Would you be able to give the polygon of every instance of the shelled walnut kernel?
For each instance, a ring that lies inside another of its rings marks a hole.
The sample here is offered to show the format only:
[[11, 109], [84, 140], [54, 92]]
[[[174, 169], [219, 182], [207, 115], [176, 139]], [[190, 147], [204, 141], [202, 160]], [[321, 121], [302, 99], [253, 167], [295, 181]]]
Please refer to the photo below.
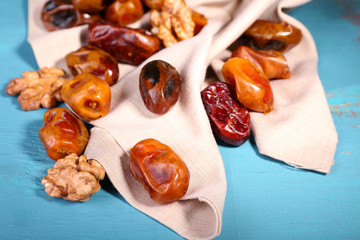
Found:
[[86, 201], [101, 188], [99, 181], [104, 179], [105, 175], [105, 170], [99, 162], [95, 160], [87, 160], [86, 156], [82, 155], [79, 157], [74, 153], [58, 160], [55, 164], [53, 168], [48, 169], [48, 174], [43, 178], [41, 182], [49, 196], [54, 197], [61, 198], [72, 201]]
[[60, 93], [61, 88], [63, 84], [68, 80], [64, 78], [66, 73], [61, 69], [54, 67], [45, 67], [38, 70], [38, 72], [34, 71], [27, 71], [23, 73], [22, 78], [16, 78], [11, 80], [7, 86], [5, 90], [7, 94], [13, 96], [19, 94], [18, 99], [21, 108], [26, 111], [39, 109], [41, 106], [45, 108], [51, 108], [55, 106], [57, 102], [61, 102], [62, 101]]

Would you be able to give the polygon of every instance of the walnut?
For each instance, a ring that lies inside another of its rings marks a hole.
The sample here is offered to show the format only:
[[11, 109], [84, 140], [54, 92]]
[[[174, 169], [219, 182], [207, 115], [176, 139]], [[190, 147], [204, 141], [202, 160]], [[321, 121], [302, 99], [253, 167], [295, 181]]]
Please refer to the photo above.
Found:
[[22, 78], [18, 78], [12, 79], [5, 89], [6, 93], [13, 96], [19, 94], [18, 99], [21, 108], [26, 111], [39, 109], [40, 105], [45, 108], [50, 108], [55, 106], [57, 102], [61, 102], [61, 96], [60, 91], [62, 86], [67, 80], [61, 77], [65, 76], [65, 72], [61, 69], [54, 67], [49, 68], [45, 67], [46, 68], [41, 68], [38, 72], [34, 71], [27, 71], [23, 73]]
[[72, 201], [86, 201], [101, 188], [99, 181], [104, 179], [105, 175], [105, 170], [97, 160], [87, 160], [86, 156], [82, 155], [79, 157], [74, 153], [58, 160], [54, 165], [54, 168], [47, 169], [48, 174], [43, 178], [41, 182], [49, 196], [54, 197], [61, 198]]
[[150, 18], [150, 22], [152, 26], [152, 33], [162, 40], [165, 47], [168, 47], [182, 40], [190, 38], [194, 36], [194, 32], [195, 24], [192, 18], [192, 10], [186, 6], [186, 3], [182, 0], [164, 0], [163, 7], [162, 5], [161, 12], [155, 9], [151, 10]]

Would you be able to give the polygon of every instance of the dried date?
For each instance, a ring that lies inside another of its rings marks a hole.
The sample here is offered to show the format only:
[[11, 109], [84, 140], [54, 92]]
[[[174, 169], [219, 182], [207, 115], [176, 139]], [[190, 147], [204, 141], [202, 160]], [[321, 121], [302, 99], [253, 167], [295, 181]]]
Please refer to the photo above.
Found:
[[271, 50], [266, 51], [262, 50], [254, 50], [249, 47], [245, 46], [240, 46], [232, 52], [232, 57], [237, 57], [249, 60], [253, 63], [260, 69], [263, 71], [266, 76], [270, 79], [287, 79], [291, 77], [290, 70], [286, 59], [283, 54], [279, 51]]
[[106, 115], [109, 111], [111, 103], [111, 91], [110, 87], [107, 82], [92, 74], [88, 73], [85, 73], [78, 75], [62, 86], [61, 92], [61, 96], [64, 101], [78, 116], [87, 121], [94, 120], [102, 117]]
[[226, 143], [232, 145], [239, 146], [246, 142], [250, 135], [250, 114], [246, 108], [238, 103], [236, 99], [232, 95], [230, 88], [231, 86], [226, 83], [216, 82], [205, 88], [201, 93], [202, 101], [209, 119], [213, 132]]
[[104, 50], [112, 55], [117, 61], [134, 65], [139, 65], [146, 59], [155, 53], [160, 50], [161, 44], [159, 39], [154, 36], [150, 32], [143, 29], [135, 29], [124, 27], [122, 27], [102, 22], [97, 23], [89, 24], [88, 39], [89, 44], [96, 46]]
[[76, 76], [83, 73], [91, 73], [104, 80], [111, 86], [117, 82], [119, 77], [119, 70], [117, 61], [108, 53], [101, 49], [90, 45], [86, 45], [66, 55], [65, 60], [67, 65], [73, 76]]
[[302, 35], [301, 31], [297, 28], [290, 24], [284, 21], [279, 22], [275, 22], [263, 20], [256, 20], [244, 33], [241, 42], [253, 48], [261, 50], [274, 50], [283, 52], [295, 46], [301, 41]]
[[41, 19], [45, 27], [48, 31], [52, 31], [69, 28], [97, 21], [101, 19], [101, 15], [97, 14], [90, 14], [83, 12], [81, 12], [74, 7], [74, 5], [60, 0], [48, 0], [44, 5], [42, 9], [41, 15]]
[[174, 106], [177, 101], [179, 96], [180, 84], [180, 75], [174, 67], [168, 63], [164, 61], [160, 60], [155, 60], [148, 63], [142, 68], [139, 79], [139, 87], [142, 99], [147, 109], [152, 112], [158, 114], [164, 114], [170, 110]]
[[146, 139], [137, 143], [134, 147], [130, 149], [130, 169], [134, 178], [142, 183], [152, 199], [158, 202], [169, 202], [177, 200], [185, 195], [189, 185], [190, 177], [190, 173], [185, 163], [170, 147], [154, 139]]
[[59, 107], [47, 111], [44, 115], [44, 125], [39, 131], [39, 137], [41, 142], [45, 148], [47, 154], [51, 159], [56, 160], [63, 158], [68, 155], [72, 153], [81, 154], [88, 143], [89, 135], [88, 131], [83, 122], [65, 107]]
[[105, 17], [106, 20], [112, 23], [117, 24], [121, 26], [125, 26], [129, 24], [133, 23], [140, 19], [143, 16], [144, 12], [143, 6], [141, 0], [117, 0], [111, 4], [106, 10]]
[[72, 0], [72, 2], [76, 9], [77, 9], [80, 11], [88, 13], [98, 13], [104, 10], [113, 0]]
[[246, 107], [251, 110], [259, 112], [268, 113], [272, 111], [273, 107], [273, 93], [271, 87], [270, 82], [264, 73], [259, 69], [253, 63], [248, 60], [240, 58], [231, 58], [225, 62], [222, 68], [222, 73], [226, 82], [230, 83], [235, 89], [238, 101]]

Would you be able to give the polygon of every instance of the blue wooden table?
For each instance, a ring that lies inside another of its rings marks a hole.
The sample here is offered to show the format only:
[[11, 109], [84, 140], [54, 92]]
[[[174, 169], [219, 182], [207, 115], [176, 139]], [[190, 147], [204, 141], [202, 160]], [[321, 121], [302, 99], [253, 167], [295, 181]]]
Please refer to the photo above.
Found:
[[[222, 232], [218, 239], [360, 239], [360, 62], [360, 0], [316, 0], [289, 12], [306, 25], [313, 35], [318, 48], [319, 58], [318, 70], [339, 136], [339, 142], [335, 157], [335, 163], [329, 175], [295, 169], [272, 159], [260, 155], [253, 141], [249, 141], [240, 148], [231, 148], [219, 146], [225, 165], [228, 187], [224, 211]], [[38, 132], [44, 123], [42, 119], [45, 109], [27, 112], [21, 110], [15, 97], [7, 96], [4, 91], [5, 87], [12, 78], [20, 77], [23, 71], [38, 69], [31, 47], [26, 41], [27, 29], [27, 0], [15, 0], [13, 1], [1, 1], [0, 16], [0, 151], [0, 239], [182, 239], [178, 235], [166, 227], [130, 206], [116, 191], [108, 180], [104, 181], [101, 190], [85, 203], [76, 203], [48, 197], [40, 182], [47, 169], [53, 166], [54, 162], [47, 157], [38, 137]]]

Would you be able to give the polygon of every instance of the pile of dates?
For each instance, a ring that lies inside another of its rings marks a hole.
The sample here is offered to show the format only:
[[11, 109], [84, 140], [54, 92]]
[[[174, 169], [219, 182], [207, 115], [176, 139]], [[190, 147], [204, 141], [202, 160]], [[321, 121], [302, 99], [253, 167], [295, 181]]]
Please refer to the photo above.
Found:
[[246, 142], [250, 135], [250, 118], [249, 111], [253, 111], [267, 114], [273, 110], [274, 97], [272, 89], [270, 84], [270, 80], [277, 79], [289, 79], [291, 75], [287, 61], [282, 53], [287, 51], [300, 42], [302, 37], [301, 31], [295, 27], [285, 22], [274, 22], [262, 20], [257, 20], [251, 25], [239, 39], [237, 48], [232, 51], [231, 58], [227, 59], [222, 68], [222, 74], [226, 83], [216, 82], [203, 90], [201, 95], [204, 106], [214, 133], [227, 144], [238, 146]]

